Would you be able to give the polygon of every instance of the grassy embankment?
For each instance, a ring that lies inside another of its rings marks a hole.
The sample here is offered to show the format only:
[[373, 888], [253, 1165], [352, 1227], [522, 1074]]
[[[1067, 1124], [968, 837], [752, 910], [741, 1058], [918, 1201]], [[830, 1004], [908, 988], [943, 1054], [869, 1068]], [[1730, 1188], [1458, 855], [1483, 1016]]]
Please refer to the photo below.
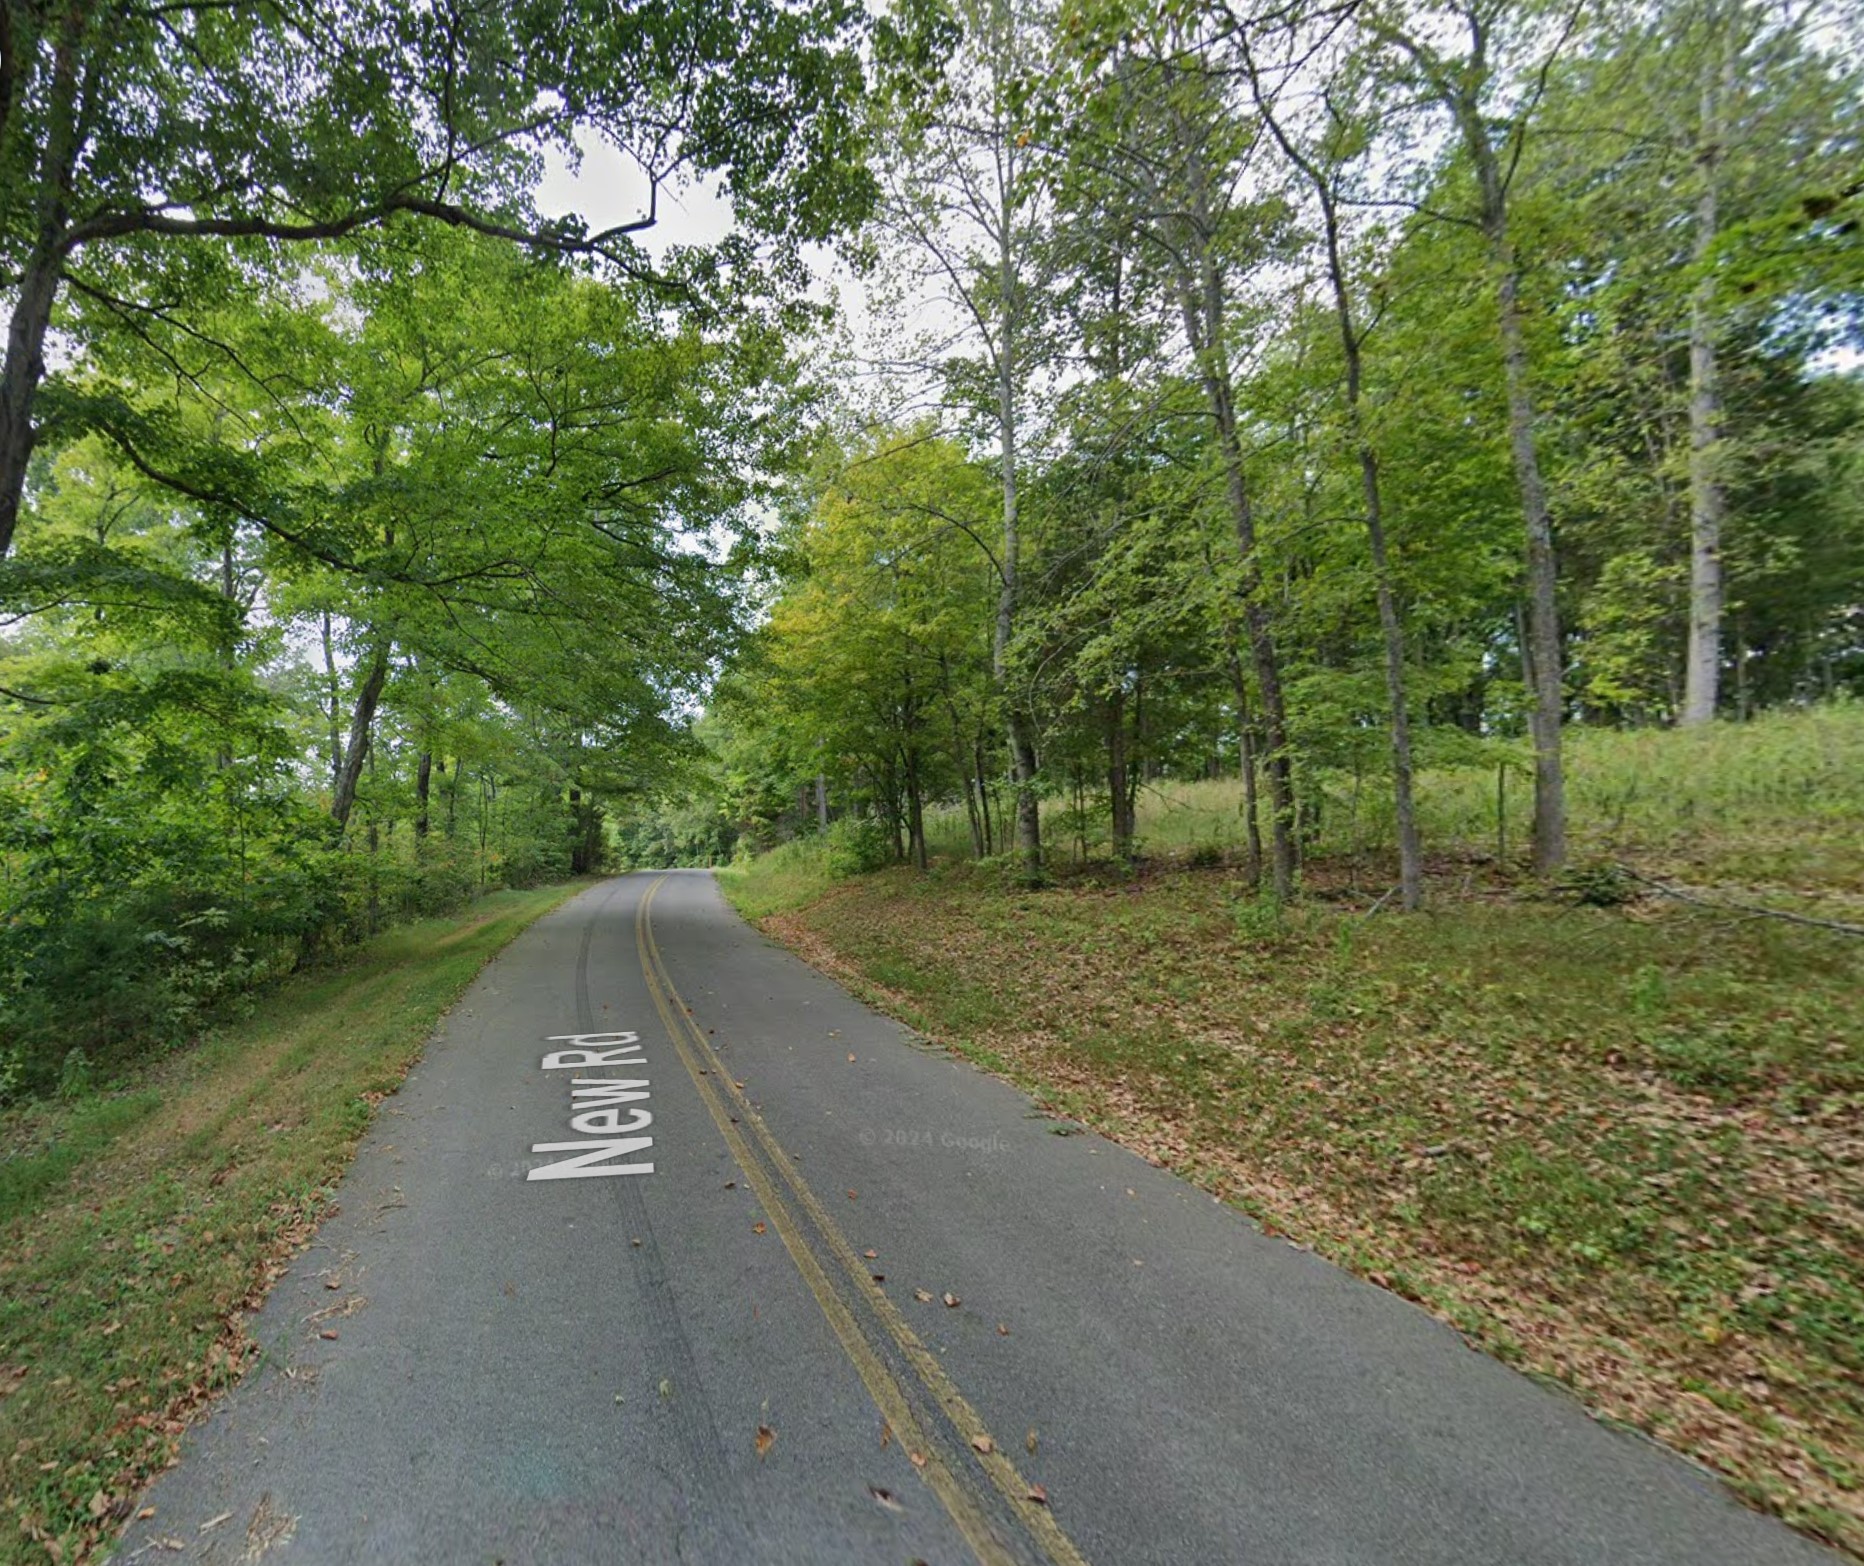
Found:
[[[1315, 898], [1283, 911], [1246, 894], [1233, 867], [1158, 863], [1129, 878], [1101, 865], [1038, 892], [951, 860], [923, 879], [899, 870], [837, 883], [814, 844], [797, 844], [721, 876], [740, 908], [902, 1019], [1232, 1201], [1274, 1229], [1419, 1302], [1503, 1359], [1571, 1387], [1602, 1416], [1638, 1427], [1721, 1471], [1744, 1496], [1864, 1555], [1864, 939], [1646, 897], [1607, 907], [1544, 893], [1484, 856], [1493, 843], [1493, 774], [1436, 774], [1422, 780], [1434, 874], [1427, 914], [1366, 916], [1390, 867], [1340, 850], [1314, 868]], [[1789, 715], [1703, 734], [1578, 735], [1572, 752], [1577, 858], [1608, 857], [1701, 892], [1864, 923], [1864, 710]], [[1144, 840], [1208, 862], [1225, 784], [1154, 794], [1140, 820]]]
[[381, 1098], [393, 1092], [444, 1012], [493, 954], [535, 919], [579, 888], [572, 885], [490, 895], [463, 914], [404, 926], [367, 944], [342, 965], [299, 976], [258, 999], [249, 1016], [112, 1087], [77, 1100], [26, 1105], [0, 1114], [0, 1490], [0, 1562], [79, 1559], [115, 1535], [143, 1480], [164, 1466], [186, 1422], [245, 1369], [253, 1351], [241, 1324], [285, 1261], [308, 1239]]

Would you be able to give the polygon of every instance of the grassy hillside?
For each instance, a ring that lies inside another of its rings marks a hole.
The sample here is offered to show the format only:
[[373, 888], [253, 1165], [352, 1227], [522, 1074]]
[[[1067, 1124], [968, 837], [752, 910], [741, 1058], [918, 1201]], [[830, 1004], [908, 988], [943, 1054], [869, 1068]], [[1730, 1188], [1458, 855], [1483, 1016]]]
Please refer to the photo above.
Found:
[[241, 1324], [283, 1262], [305, 1242], [382, 1097], [393, 1092], [441, 1015], [494, 953], [578, 886], [492, 894], [459, 916], [407, 925], [368, 944], [342, 967], [306, 974], [263, 998], [249, 1018], [109, 1091], [11, 1110], [0, 1122], [0, 1562], [75, 1561], [115, 1535], [142, 1481], [162, 1467], [190, 1418], [246, 1368], [252, 1349]]
[[[1576, 857], [1637, 857], [1725, 880], [1864, 892], [1864, 705], [1850, 704], [1766, 715], [1746, 725], [1719, 724], [1699, 730], [1568, 730], [1570, 832]], [[1441, 857], [1525, 857], [1531, 816], [1529, 753], [1513, 744], [1458, 742], [1456, 764], [1426, 765], [1417, 780], [1418, 823], [1427, 848]], [[1241, 783], [1159, 780], [1142, 786], [1137, 803], [1141, 855], [1177, 857], [1243, 854], [1244, 836]], [[1387, 780], [1328, 772], [1321, 780], [1327, 800], [1312, 854], [1339, 873], [1374, 874], [1395, 837]], [[1056, 855], [1071, 860], [1106, 857], [1106, 822], [1095, 812], [1083, 832], [1064, 801], [1050, 801], [1044, 823]], [[956, 858], [968, 852], [968, 830], [960, 810], [939, 812], [928, 835], [936, 849]]]
[[[1423, 787], [1434, 869], [1431, 911], [1414, 918], [1367, 912], [1387, 884], [1379, 857], [1359, 854], [1337, 818], [1309, 881], [1322, 894], [1285, 910], [1251, 896], [1208, 848], [1236, 841], [1223, 783], [1153, 791], [1141, 820], [1148, 847], [1181, 851], [1130, 876], [1096, 865], [1035, 892], [953, 859], [923, 878], [904, 871], [837, 879], [819, 845], [798, 844], [721, 876], [738, 906], [901, 1018], [1239, 1205], [1267, 1225], [1420, 1302], [1490, 1350], [1718, 1469], [1747, 1497], [1864, 1556], [1864, 939], [1646, 895], [1604, 907], [1531, 883], [1492, 859], [1493, 772], [1432, 772]], [[1710, 897], [1856, 918], [1864, 885], [1864, 712], [1841, 708], [1697, 734], [1581, 735], [1574, 746], [1574, 801], [1581, 855], [1611, 857]], [[1586, 883], [1610, 901], [1640, 886]]]

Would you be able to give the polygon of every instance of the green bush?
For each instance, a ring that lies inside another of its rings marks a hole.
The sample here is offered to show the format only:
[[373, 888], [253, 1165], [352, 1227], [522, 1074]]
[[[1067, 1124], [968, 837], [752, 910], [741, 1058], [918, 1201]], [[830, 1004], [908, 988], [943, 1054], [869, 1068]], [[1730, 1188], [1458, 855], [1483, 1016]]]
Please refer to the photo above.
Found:
[[888, 835], [881, 823], [875, 818], [843, 818], [832, 823], [822, 837], [825, 846], [826, 864], [831, 875], [841, 878], [868, 873], [884, 867], [892, 861], [892, 850]]

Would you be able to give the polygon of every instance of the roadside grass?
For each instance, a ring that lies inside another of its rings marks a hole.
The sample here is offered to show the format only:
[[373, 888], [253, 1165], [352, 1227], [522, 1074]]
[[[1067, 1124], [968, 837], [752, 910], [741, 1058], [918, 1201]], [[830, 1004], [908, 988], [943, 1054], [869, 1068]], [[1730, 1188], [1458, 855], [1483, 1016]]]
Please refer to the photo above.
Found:
[[[1703, 882], [1786, 889], [1816, 888], [1840, 901], [1864, 894], [1864, 703], [1843, 703], [1763, 715], [1746, 724], [1717, 724], [1697, 731], [1569, 729], [1567, 746], [1572, 845], [1576, 858], [1615, 858]], [[1528, 752], [1521, 745], [1440, 735], [1427, 743], [1416, 789], [1419, 826], [1427, 851], [1442, 856], [1526, 859], [1532, 806]], [[1146, 858], [1241, 857], [1245, 846], [1241, 783], [1224, 779], [1207, 781], [1162, 780], [1141, 786], [1137, 804], [1138, 847]], [[1312, 854], [1370, 885], [1388, 870], [1394, 831], [1387, 776], [1328, 770], [1317, 778], [1325, 802]], [[1078, 823], [1062, 800], [1044, 805], [1045, 829], [1059, 857], [1075, 856], [1084, 837], [1090, 859], [1107, 857], [1109, 841], [1104, 808]], [[943, 809], [930, 816], [927, 839], [933, 852], [961, 858], [969, 851], [969, 831], [961, 810]]]
[[841, 879], [831, 863], [829, 848], [819, 836], [786, 842], [753, 861], [741, 861], [716, 869], [715, 876], [743, 916], [756, 921], [781, 911], [806, 905], [827, 894]]
[[462, 915], [405, 925], [368, 943], [342, 965], [301, 975], [258, 999], [249, 1015], [108, 1090], [73, 1101], [35, 1104], [0, 1113], [0, 1462], [4, 1462], [0, 1562], [79, 1561], [115, 1537], [143, 1483], [168, 1463], [178, 1435], [213, 1395], [238, 1379], [255, 1352], [242, 1323], [287, 1260], [310, 1237], [380, 1100], [394, 1091], [443, 1014], [487, 961], [532, 921], [581, 888], [576, 884], [489, 895]]
[[[1231, 867], [1092, 868], [1039, 891], [1017, 887], [995, 867], [944, 861], [926, 878], [901, 870], [841, 881], [801, 866], [801, 849], [769, 880], [756, 860], [724, 881], [733, 901], [809, 958], [913, 1026], [1233, 1202], [1267, 1226], [1418, 1302], [1523, 1371], [1569, 1386], [1601, 1417], [1635, 1427], [1719, 1470], [1744, 1497], [1864, 1557], [1864, 941], [1650, 898], [1597, 908], [1518, 884], [1493, 865], [1438, 859], [1425, 916], [1366, 915], [1378, 884], [1348, 896], [1337, 858], [1315, 867], [1327, 895], [1283, 908], [1248, 892]], [[1858, 887], [1857, 798], [1864, 772], [1845, 773], [1864, 727], [1848, 712], [1697, 735], [1590, 737], [1575, 763], [1583, 838], [1618, 832], [1667, 873], [1730, 888], [1749, 872], [1757, 890], [1843, 904]], [[1719, 781], [1696, 773], [1727, 758], [1746, 734], [1761, 748]]]

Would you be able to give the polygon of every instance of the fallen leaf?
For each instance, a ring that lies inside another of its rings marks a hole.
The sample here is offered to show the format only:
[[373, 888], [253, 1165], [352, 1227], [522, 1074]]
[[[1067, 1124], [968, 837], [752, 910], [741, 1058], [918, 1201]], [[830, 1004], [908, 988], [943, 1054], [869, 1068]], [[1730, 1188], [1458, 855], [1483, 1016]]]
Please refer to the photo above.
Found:
[[733, 1180], [729, 1180], [724, 1183], [723, 1189], [730, 1190], [736, 1188], [737, 1181]]
[[662, 1379], [659, 1385], [659, 1394], [663, 1399], [670, 1398], [672, 1390], [670, 1379]]
[[1038, 1434], [1035, 1428], [1031, 1427], [1026, 1434], [1025, 1445], [1027, 1451], [1031, 1456], [1036, 1453], [1038, 1445]]
[[1026, 1492], [1028, 1500], [1044, 1506], [1048, 1506], [1048, 1497], [1045, 1487], [1040, 1484], [1032, 1484]]
[[643, 1242], [640, 1238], [631, 1238], [631, 1247], [636, 1248], [640, 1248]]
[[333, 1341], [338, 1339], [339, 1335], [337, 1331], [332, 1329], [322, 1329], [319, 1334], [320, 1339]]
[[753, 1224], [753, 1232], [757, 1234], [761, 1235], [767, 1232], [765, 1221], [760, 1220]]
[[878, 1254], [876, 1250], [872, 1249], [868, 1249], [863, 1252], [864, 1257], [871, 1260], [876, 1259]]
[[854, 1189], [848, 1189], [845, 1194], [849, 1200], [853, 1200], [857, 1199], [857, 1191]]
[[914, 1292], [916, 1300], [925, 1303], [931, 1303], [934, 1297], [931, 1292], [922, 1288], [917, 1288]]
[[922, 1453], [916, 1451], [909, 1454], [909, 1458], [914, 1467], [922, 1469], [927, 1465], [927, 1457]]
[[138, 1511], [136, 1515], [138, 1520], [147, 1520], [156, 1515], [156, 1509], [152, 1506], [145, 1506]]
[[764, 1459], [773, 1445], [776, 1438], [775, 1432], [769, 1426], [759, 1425], [756, 1432], [755, 1442], [757, 1455], [760, 1460]]
[[979, 1435], [972, 1438], [970, 1443], [974, 1450], [981, 1454], [989, 1454], [994, 1451], [994, 1443], [989, 1435]]
[[1000, 1336], [1010, 1336], [1010, 1330], [1006, 1323], [997, 1323], [997, 1331]]
[[942, 1296], [944, 1305], [948, 1308], [957, 1308], [961, 1303], [960, 1298], [954, 1294], [948, 1291]]
[[904, 1510], [903, 1506], [888, 1490], [870, 1484], [869, 1488], [871, 1496], [883, 1507], [894, 1512], [900, 1512]]
[[881, 1425], [879, 1445], [884, 1449], [891, 1443], [893, 1433], [889, 1424], [883, 1421]]
[[269, 1492], [262, 1496], [248, 1525], [245, 1558], [246, 1562], [255, 1562], [273, 1546], [288, 1542], [295, 1531], [297, 1518], [278, 1510]]
[[849, 1063], [855, 1063], [857, 1059], [856, 1054], [852, 1052], [848, 1054], [847, 1059]]

